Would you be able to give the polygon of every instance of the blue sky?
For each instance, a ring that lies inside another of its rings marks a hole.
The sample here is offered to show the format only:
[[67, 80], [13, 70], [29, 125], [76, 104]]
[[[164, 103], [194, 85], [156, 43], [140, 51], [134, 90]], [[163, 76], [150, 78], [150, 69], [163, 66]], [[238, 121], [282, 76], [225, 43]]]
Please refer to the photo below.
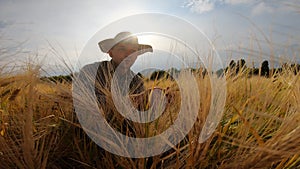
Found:
[[[127, 1], [123, 0], [115, 0], [111, 1], [95, 0], [83, 1], [75, 0], [66, 1], [52, 0], [42, 0], [38, 1], [30, 0], [0, 0], [0, 50], [5, 51], [0, 58], [0, 64], [12, 63], [12, 59], [26, 60], [28, 56], [37, 55], [36, 60], [44, 60], [44, 65], [59, 65], [61, 63], [51, 48], [51, 45], [59, 55], [73, 64], [77, 62], [78, 57], [88, 42], [99, 30], [113, 22], [131, 15], [151, 12], [168, 14], [177, 16], [193, 24], [201, 30], [213, 41], [221, 56], [225, 65], [232, 59], [243, 58], [247, 60], [259, 63], [262, 59], [266, 59], [270, 60], [271, 53], [274, 53], [276, 62], [281, 62], [279, 56], [288, 55], [292, 59], [299, 59], [299, 55], [296, 54], [300, 49], [300, 20], [298, 19], [300, 14], [300, 3], [296, 0], [289, 0], [285, 1], [275, 0], [174, 0], [152, 0], [150, 1], [138, 0]], [[263, 55], [256, 54], [255, 57], [249, 58], [249, 51], [250, 47], [255, 52], [262, 50]], [[97, 61], [97, 58], [93, 59], [88, 59], [90, 62]], [[14, 61], [14, 63], [20, 64], [20, 62]], [[176, 29], [175, 25], [172, 29]], [[18, 50], [18, 54], [14, 53]]]

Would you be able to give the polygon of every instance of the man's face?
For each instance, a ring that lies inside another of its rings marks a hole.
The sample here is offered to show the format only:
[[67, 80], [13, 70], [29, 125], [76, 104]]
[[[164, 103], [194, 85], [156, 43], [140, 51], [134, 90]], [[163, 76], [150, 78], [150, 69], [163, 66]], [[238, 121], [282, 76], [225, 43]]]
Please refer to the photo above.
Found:
[[[138, 44], [127, 43], [125, 42], [120, 42], [112, 48], [109, 52], [110, 56], [111, 56], [113, 61], [118, 65], [123, 61], [125, 62], [123, 63], [122, 62], [122, 66], [124, 64], [124, 65], [126, 68], [130, 68], [134, 63], [137, 58]], [[123, 59], [128, 58], [125, 60]]]

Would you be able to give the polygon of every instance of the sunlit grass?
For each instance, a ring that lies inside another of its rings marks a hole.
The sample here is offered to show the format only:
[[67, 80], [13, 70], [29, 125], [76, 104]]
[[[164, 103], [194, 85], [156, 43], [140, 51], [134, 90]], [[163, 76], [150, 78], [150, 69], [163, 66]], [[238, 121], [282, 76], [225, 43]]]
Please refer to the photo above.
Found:
[[[245, 168], [253, 167], [278, 168], [292, 168], [299, 166], [300, 120], [300, 85], [299, 76], [288, 73], [280, 74], [271, 78], [267, 78], [256, 76], [250, 78], [244, 75], [227, 79], [227, 98], [224, 115], [217, 129], [209, 139], [202, 144], [198, 143], [198, 137], [209, 110], [211, 93], [209, 77], [197, 78], [201, 97], [201, 101], [198, 119], [188, 136], [186, 141], [174, 147], [173, 151], [149, 159], [133, 159], [116, 156], [102, 150], [85, 135], [75, 117], [72, 106], [71, 83], [54, 83], [50, 81], [41, 80], [36, 69], [29, 69], [23, 74], [1, 78], [0, 91], [1, 97], [0, 118], [0, 150], [1, 168], [69, 168], [73, 166], [102, 168], [106, 167], [133, 168], [155, 167], [174, 168], [190, 167], [201, 168], [236, 168], [241, 166]], [[166, 108], [166, 113], [149, 126], [149, 136], [161, 133], [169, 126], [176, 117], [180, 105], [179, 90], [173, 90], [175, 98], [171, 106]], [[160, 82], [162, 88], [175, 85], [173, 81]], [[146, 86], [152, 86], [154, 82], [148, 82]]]

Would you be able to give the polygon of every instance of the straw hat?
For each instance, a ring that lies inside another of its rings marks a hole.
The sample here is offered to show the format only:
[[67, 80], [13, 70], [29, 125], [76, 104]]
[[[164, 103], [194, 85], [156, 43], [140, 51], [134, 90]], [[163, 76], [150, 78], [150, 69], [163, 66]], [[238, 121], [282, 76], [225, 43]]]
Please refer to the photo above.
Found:
[[143, 44], [139, 44], [137, 36], [132, 35], [132, 33], [128, 32], [120, 32], [113, 38], [103, 40], [98, 43], [99, 46], [102, 52], [107, 53], [108, 53], [111, 48], [112, 48], [117, 44], [121, 42], [123, 43], [123, 42], [132, 44], [136, 44], [139, 46], [138, 51], [142, 53], [140, 54], [147, 52], [153, 52], [152, 46], [150, 45]]

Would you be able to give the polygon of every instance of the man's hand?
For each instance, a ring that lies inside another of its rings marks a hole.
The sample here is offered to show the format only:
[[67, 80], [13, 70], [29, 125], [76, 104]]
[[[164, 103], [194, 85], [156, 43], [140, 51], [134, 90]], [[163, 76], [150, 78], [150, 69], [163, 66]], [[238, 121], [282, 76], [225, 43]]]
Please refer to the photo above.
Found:
[[[159, 87], [155, 87], [152, 89], [148, 89], [138, 94], [134, 94], [130, 95], [130, 97], [134, 106], [139, 110], [141, 111], [144, 110], [148, 110], [150, 106], [150, 101], [154, 99], [161, 99], [161, 101], [163, 101], [163, 97], [166, 97], [167, 106], [172, 103], [175, 99], [175, 91], [171, 89], [173, 88], [168, 87], [164, 89]], [[162, 97], [158, 96], [159, 93], [162, 93], [163, 95]], [[156, 96], [152, 96], [155, 92]]]

